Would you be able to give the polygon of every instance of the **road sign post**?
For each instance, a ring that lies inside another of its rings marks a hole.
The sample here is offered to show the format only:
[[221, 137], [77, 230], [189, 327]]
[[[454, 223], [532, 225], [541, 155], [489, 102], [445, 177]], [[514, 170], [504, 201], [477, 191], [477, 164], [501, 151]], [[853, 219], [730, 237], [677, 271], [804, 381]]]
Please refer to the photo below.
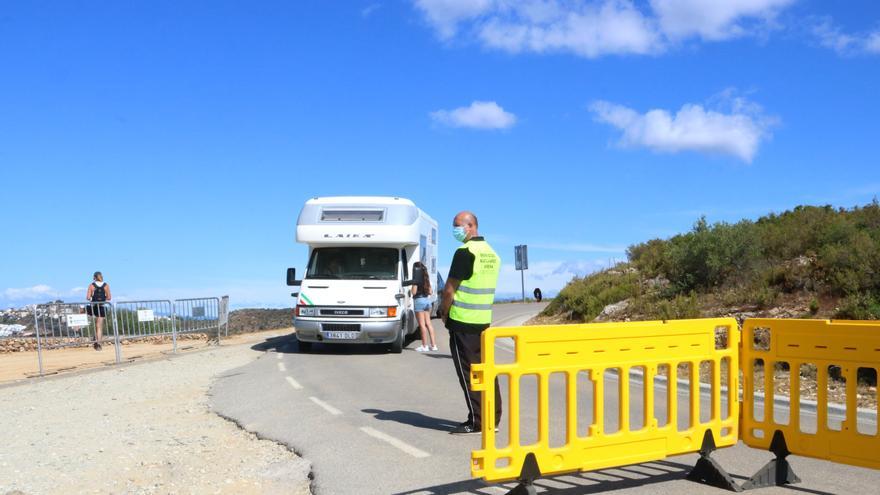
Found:
[[515, 248], [515, 258], [516, 270], [521, 271], [522, 297], [522, 301], [525, 302], [524, 277], [524, 271], [528, 269], [528, 264], [527, 245], [516, 245]]

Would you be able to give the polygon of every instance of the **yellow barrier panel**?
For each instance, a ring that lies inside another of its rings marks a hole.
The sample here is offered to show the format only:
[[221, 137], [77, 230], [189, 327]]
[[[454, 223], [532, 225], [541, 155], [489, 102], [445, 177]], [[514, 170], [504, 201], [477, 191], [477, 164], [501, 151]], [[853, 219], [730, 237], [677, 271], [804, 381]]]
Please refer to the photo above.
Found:
[[[880, 438], [877, 427], [877, 411], [858, 410], [858, 375], [876, 377], [880, 363], [880, 322], [765, 319], [749, 319], [744, 322], [741, 358], [743, 377], [742, 439], [748, 446], [767, 449], [776, 431], [781, 431], [791, 453], [847, 464], [880, 469]], [[814, 373], [816, 386], [816, 401], [802, 400], [803, 375], [812, 382]], [[845, 386], [845, 400], [835, 407], [835, 398], [828, 393]], [[790, 394], [781, 392], [787, 383]]]
[[[508, 416], [507, 445], [496, 446], [497, 435], [493, 428], [482, 428], [482, 449], [472, 452], [472, 475], [492, 482], [511, 480], [520, 476], [527, 454], [533, 454], [542, 476], [582, 470], [593, 470], [662, 459], [668, 456], [699, 451], [706, 431], [710, 430], [718, 447], [735, 445], [739, 432], [738, 365], [739, 331], [733, 318], [693, 320], [490, 328], [482, 335], [482, 363], [472, 366], [471, 386], [482, 393], [483, 425], [495, 423], [495, 383], [497, 377], [507, 377], [507, 407], [501, 414]], [[562, 445], [551, 445], [551, 375], [564, 376], [564, 435]], [[530, 376], [537, 384], [537, 424], [524, 425], [521, 413], [523, 387], [520, 380]], [[512, 363], [500, 364], [496, 358], [496, 340], [512, 338], [515, 355]], [[618, 381], [611, 398], [619, 397], [616, 418], [605, 418], [606, 407], [613, 408], [605, 399], [605, 381], [614, 379], [614, 370]], [[634, 397], [642, 403], [642, 425], [630, 425]], [[535, 426], [537, 441], [523, 445], [521, 435], [525, 426]], [[687, 365], [688, 388], [679, 391], [678, 369], [680, 365]], [[579, 389], [577, 377], [589, 372], [591, 393]], [[710, 407], [701, 409], [702, 389], [708, 386], [711, 390]], [[659, 424], [655, 406], [665, 406], [665, 424]], [[686, 393], [689, 399], [688, 408], [679, 412], [678, 399]], [[641, 397], [635, 396], [630, 384], [641, 378]], [[587, 394], [592, 406], [578, 408], [581, 393]], [[716, 345], [716, 333], [726, 334], [726, 345]], [[663, 390], [665, 401], [655, 401], [655, 390]], [[578, 430], [587, 417], [589, 426], [580, 436]], [[665, 382], [658, 376], [658, 369], [668, 370]], [[700, 371], [705, 368], [710, 376], [700, 380]], [[727, 388], [722, 390], [722, 369], [726, 377]], [[687, 415], [688, 421], [683, 427], [678, 419]], [[726, 393], [726, 407], [722, 410], [722, 393]], [[708, 408], [708, 419], [701, 418]]]

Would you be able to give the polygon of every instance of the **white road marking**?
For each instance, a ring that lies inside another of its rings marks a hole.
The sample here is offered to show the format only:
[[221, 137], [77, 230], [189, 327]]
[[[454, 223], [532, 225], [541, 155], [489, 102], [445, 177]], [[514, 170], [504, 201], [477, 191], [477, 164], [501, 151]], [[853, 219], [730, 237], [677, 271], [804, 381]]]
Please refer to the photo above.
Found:
[[324, 409], [332, 415], [341, 415], [342, 413], [341, 411], [313, 396], [308, 398], [316, 404]]
[[278, 369], [279, 371], [284, 372], [286, 371], [286, 367], [283, 362], [279, 362], [277, 363]]
[[[510, 321], [524, 318], [524, 321], [527, 321], [540, 312], [529, 311], [529, 312], [522, 313], [516, 314], [501, 318], [497, 320], [492, 322], [491, 327], [510, 326], [505, 324]], [[516, 326], [522, 326], [521, 324], [519, 325], [513, 325]]]
[[301, 384], [300, 384], [293, 378], [289, 376], [284, 377], [290, 385], [295, 389], [297, 390], [301, 390], [303, 388]]
[[283, 359], [282, 358], [282, 354], [277, 352], [276, 350], [276, 358], [279, 360]]
[[416, 458], [422, 458], [429, 457], [430, 454], [414, 447], [396, 438], [369, 427], [361, 427], [360, 430], [369, 435], [375, 438], [383, 441]]
[[510, 338], [500, 338], [495, 340], [495, 349], [501, 350], [512, 353], [515, 353], [515, 345]]

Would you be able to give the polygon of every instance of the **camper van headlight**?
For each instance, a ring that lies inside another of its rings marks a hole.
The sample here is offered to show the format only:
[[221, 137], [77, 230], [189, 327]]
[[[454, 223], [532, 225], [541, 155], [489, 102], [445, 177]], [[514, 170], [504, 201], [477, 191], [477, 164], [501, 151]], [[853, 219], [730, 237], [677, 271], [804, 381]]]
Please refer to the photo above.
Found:
[[396, 305], [391, 307], [378, 307], [370, 308], [370, 313], [369, 313], [371, 317], [396, 317], [397, 313], [397, 309]]
[[297, 316], [303, 316], [307, 317], [312, 316], [316, 316], [316, 308], [313, 307], [299, 306], [297, 308]]

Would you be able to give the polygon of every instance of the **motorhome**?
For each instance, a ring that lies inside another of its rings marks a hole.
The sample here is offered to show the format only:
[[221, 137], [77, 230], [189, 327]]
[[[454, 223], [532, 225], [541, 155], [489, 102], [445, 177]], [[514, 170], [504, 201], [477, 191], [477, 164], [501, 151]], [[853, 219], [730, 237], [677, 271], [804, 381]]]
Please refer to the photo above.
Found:
[[[288, 284], [297, 286], [294, 324], [301, 351], [309, 351], [313, 343], [343, 343], [388, 344], [392, 352], [400, 353], [411, 336], [419, 331], [413, 308], [412, 285], [423, 275], [437, 281], [438, 223], [408, 199], [393, 197], [326, 197], [311, 199], [306, 202], [298, 218], [296, 229], [296, 242], [308, 245], [308, 263], [302, 280], [296, 280], [295, 269], [288, 269]], [[421, 261], [428, 270], [424, 273], [416, 273], [413, 268], [416, 261]], [[432, 315], [437, 310], [437, 288], [432, 296]]]

